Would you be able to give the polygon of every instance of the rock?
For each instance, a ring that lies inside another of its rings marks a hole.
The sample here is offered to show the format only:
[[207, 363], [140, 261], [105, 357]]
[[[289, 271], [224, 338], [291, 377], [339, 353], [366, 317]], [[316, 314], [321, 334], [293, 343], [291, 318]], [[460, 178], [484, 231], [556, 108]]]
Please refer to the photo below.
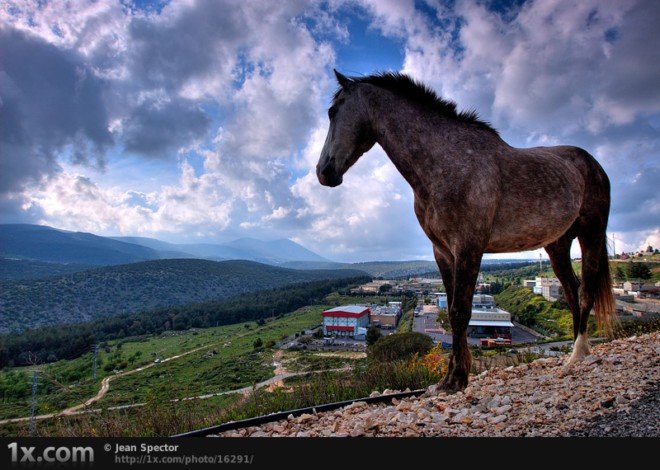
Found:
[[307, 432], [303, 431], [298, 431], [295, 437], [309, 437], [309, 434]]
[[498, 415], [500, 416], [496, 416], [488, 418], [488, 422], [491, 424], [496, 424], [501, 423], [507, 420], [509, 418], [505, 415]]
[[615, 399], [616, 398], [612, 397], [601, 401], [600, 403], [601, 407], [606, 408], [610, 408], [614, 406], [615, 403]]
[[493, 413], [496, 415], [501, 415], [506, 413], [512, 409], [512, 406], [510, 405], [505, 405], [493, 409]]
[[376, 391], [374, 391], [368, 396], [371, 397], [377, 397], [381, 396], [380, 392]]
[[312, 421], [318, 420], [316, 419], [318, 418], [314, 415], [305, 413], [298, 417], [297, 422], [301, 424], [306, 424]]

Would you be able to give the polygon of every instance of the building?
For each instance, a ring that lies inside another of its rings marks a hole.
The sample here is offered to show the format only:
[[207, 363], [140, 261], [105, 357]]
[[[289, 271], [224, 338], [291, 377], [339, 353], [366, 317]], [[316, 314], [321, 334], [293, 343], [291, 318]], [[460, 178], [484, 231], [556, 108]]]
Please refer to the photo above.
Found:
[[395, 281], [385, 280], [374, 280], [374, 281], [361, 285], [358, 287], [350, 290], [353, 293], [379, 293], [381, 287], [387, 284], [393, 287], [396, 283]]
[[438, 308], [443, 309], [448, 309], [447, 294], [445, 293], [438, 293], [437, 296], [437, 302]]
[[327, 310], [322, 313], [323, 321], [323, 332], [325, 336], [355, 337], [360, 334], [362, 330], [368, 326], [371, 312], [369, 307], [362, 305], [346, 305]]
[[[485, 295], [479, 294], [473, 296], [471, 317], [468, 327], [468, 335], [472, 337], [491, 338], [511, 338], [511, 330], [514, 326], [512, 322], [510, 313], [502, 309], [496, 307], [493, 295]], [[447, 297], [445, 293], [441, 293], [438, 298], [438, 307], [447, 309]]]
[[396, 327], [402, 311], [401, 306], [401, 302], [389, 302], [387, 306], [380, 306], [372, 305], [370, 308], [370, 321], [372, 325], [387, 329], [392, 329]]
[[502, 338], [511, 339], [511, 329], [514, 325], [511, 321], [511, 317], [510, 313], [493, 305], [492, 307], [473, 308], [468, 327], [468, 335], [472, 337], [481, 337]]
[[562, 294], [560, 281], [556, 278], [540, 277], [536, 277], [535, 282], [536, 284], [533, 288], [534, 293], [542, 295], [546, 300], [550, 301], [554, 301], [558, 299]]
[[530, 279], [532, 280], [525, 279], [527, 280], [523, 280], [522, 283], [523, 287], [525, 287], [533, 290], [536, 286], [536, 280], [534, 279]]

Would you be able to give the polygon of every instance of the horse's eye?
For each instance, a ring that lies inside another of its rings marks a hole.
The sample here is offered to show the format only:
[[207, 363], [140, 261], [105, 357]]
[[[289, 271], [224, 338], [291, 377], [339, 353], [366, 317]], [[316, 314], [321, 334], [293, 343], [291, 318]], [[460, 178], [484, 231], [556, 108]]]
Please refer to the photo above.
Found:
[[328, 115], [330, 119], [333, 119], [337, 113], [337, 108], [333, 106], [328, 109]]

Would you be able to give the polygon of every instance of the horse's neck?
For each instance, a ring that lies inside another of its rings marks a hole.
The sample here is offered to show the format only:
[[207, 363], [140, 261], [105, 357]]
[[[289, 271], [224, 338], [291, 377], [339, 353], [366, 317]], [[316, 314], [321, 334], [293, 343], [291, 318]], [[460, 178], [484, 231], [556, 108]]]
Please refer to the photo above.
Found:
[[440, 119], [442, 124], [437, 126], [438, 117], [431, 120], [411, 107], [402, 106], [398, 103], [393, 107], [387, 104], [373, 114], [377, 116], [375, 125], [377, 141], [405, 179], [417, 193], [427, 185], [429, 177], [433, 174], [442, 173], [442, 167], [452, 165], [456, 154], [464, 152], [468, 149], [460, 149], [450, 138], [453, 131], [453, 123], [448, 119]]
[[452, 174], [442, 170], [446, 167], [454, 167], [464, 161], [467, 154], [472, 154], [485, 144], [485, 140], [490, 138], [477, 129], [449, 117], [439, 116], [428, 110], [422, 110], [398, 97], [386, 96], [381, 100], [371, 100], [371, 115], [377, 141], [402, 175], [408, 182], [418, 196], [423, 196], [430, 184], [442, 184], [442, 174]]

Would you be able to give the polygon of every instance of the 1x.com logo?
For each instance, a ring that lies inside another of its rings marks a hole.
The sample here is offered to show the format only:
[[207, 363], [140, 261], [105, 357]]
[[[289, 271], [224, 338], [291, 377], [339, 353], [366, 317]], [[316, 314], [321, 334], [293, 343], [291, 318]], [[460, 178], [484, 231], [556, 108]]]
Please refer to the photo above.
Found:
[[49, 463], [82, 462], [94, 462], [94, 450], [90, 447], [68, 447], [64, 446], [56, 447], [51, 446], [44, 448], [40, 454], [35, 455], [37, 447], [25, 447], [19, 446], [15, 441], [7, 445], [11, 455], [11, 463], [32, 463], [45, 462]]

